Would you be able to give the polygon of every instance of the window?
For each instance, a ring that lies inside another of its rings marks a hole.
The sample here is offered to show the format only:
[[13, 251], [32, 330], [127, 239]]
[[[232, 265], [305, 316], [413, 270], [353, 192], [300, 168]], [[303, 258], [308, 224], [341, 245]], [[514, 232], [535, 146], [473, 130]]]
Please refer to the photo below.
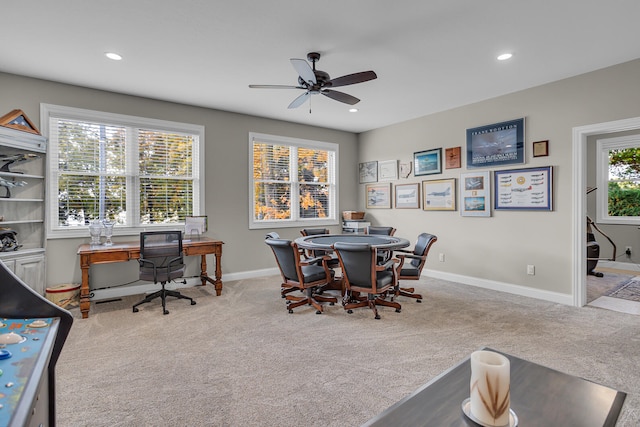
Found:
[[137, 234], [142, 228], [182, 225], [186, 216], [199, 215], [204, 202], [200, 176], [203, 156], [204, 128], [200, 126], [43, 104], [41, 108], [43, 131], [48, 137], [48, 156], [49, 174], [47, 204], [49, 237], [65, 237], [86, 236], [89, 222], [97, 219], [115, 221], [115, 234]]
[[250, 228], [334, 225], [338, 223], [336, 214], [338, 149], [337, 144], [253, 133], [249, 135], [250, 192]]
[[640, 135], [629, 136], [597, 140], [597, 190], [596, 194], [597, 214], [597, 222], [608, 224], [640, 224]]

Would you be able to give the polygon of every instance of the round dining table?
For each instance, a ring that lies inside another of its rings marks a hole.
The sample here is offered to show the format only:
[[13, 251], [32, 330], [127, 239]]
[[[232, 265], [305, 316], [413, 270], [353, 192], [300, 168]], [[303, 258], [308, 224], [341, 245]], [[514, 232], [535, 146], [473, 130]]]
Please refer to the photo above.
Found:
[[382, 235], [360, 234], [322, 234], [316, 235], [304, 236], [296, 239], [295, 242], [300, 248], [311, 250], [332, 250], [332, 245], [337, 242], [354, 243], [366, 243], [380, 250], [393, 250], [408, 247], [410, 244], [409, 240], [399, 237]]

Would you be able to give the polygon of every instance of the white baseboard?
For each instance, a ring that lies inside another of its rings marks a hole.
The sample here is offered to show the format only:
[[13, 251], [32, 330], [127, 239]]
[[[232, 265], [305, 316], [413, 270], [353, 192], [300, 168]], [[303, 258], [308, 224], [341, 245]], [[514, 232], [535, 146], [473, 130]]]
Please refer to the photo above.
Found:
[[454, 282], [508, 293], [547, 301], [567, 305], [573, 305], [573, 296], [568, 294], [564, 294], [548, 291], [507, 283], [472, 277], [426, 269], [422, 271], [422, 276], [435, 278]]

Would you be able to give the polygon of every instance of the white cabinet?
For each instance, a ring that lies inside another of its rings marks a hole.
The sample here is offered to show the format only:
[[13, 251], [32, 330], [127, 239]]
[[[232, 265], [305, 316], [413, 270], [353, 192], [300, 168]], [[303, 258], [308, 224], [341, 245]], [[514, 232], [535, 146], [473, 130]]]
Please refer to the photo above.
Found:
[[9, 230], [15, 231], [16, 246], [11, 239], [4, 238], [0, 251], [0, 258], [21, 279], [40, 294], [44, 295], [45, 289], [45, 178], [45, 169], [46, 137], [0, 126], [0, 237]]

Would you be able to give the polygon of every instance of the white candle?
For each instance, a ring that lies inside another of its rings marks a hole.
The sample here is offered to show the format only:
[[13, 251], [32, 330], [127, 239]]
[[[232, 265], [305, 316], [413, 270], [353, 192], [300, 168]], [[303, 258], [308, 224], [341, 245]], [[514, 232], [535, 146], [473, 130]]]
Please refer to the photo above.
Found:
[[507, 357], [495, 352], [485, 350], [472, 352], [471, 357], [470, 405], [471, 414], [479, 421], [488, 426], [509, 426], [510, 394], [510, 363]]

